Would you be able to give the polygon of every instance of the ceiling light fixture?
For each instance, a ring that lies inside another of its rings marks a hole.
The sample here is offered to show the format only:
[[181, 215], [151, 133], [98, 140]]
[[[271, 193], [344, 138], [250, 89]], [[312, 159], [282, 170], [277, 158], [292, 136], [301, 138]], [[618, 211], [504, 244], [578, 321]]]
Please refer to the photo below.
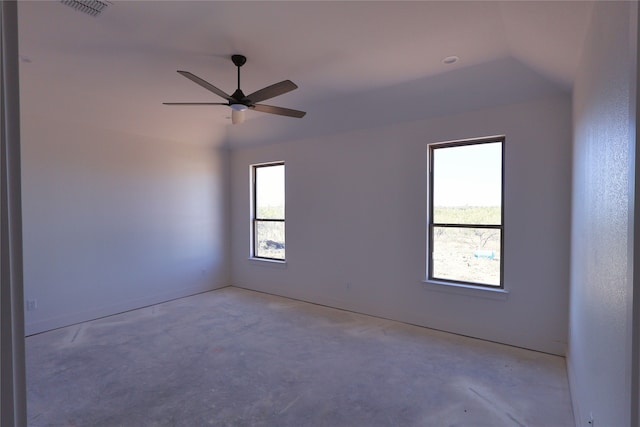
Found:
[[449, 65], [449, 64], [453, 64], [459, 61], [460, 58], [458, 56], [452, 55], [454, 56], [449, 56], [444, 58], [442, 61], [442, 63]]
[[232, 109], [232, 117], [231, 115], [232, 124], [239, 124], [245, 121], [245, 114], [244, 110]]

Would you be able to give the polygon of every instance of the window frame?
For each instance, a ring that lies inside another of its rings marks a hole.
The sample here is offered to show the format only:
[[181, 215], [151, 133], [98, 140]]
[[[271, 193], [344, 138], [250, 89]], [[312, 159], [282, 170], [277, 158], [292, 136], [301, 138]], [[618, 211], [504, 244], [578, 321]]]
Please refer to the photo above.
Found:
[[[451, 285], [493, 290], [504, 290], [504, 229], [505, 217], [504, 213], [505, 207], [505, 154], [506, 138], [504, 134], [496, 136], [441, 142], [428, 144], [428, 180], [427, 235], [427, 281]], [[500, 224], [467, 224], [445, 223], [434, 223], [434, 205], [433, 201], [434, 191], [434, 150], [439, 149], [484, 144], [489, 143], [501, 143], [501, 195]], [[433, 275], [433, 245], [434, 229], [437, 227], [475, 229], [496, 229], [500, 231], [500, 250], [499, 285], [435, 277]]]
[[259, 223], [272, 222], [285, 224], [286, 216], [286, 166], [284, 170], [285, 177], [284, 182], [284, 192], [285, 198], [284, 217], [280, 219], [258, 218], [257, 213], [257, 186], [258, 182], [257, 177], [257, 170], [264, 167], [285, 166], [285, 161], [278, 161], [276, 162], [272, 162], [256, 164], [251, 165], [252, 194], [251, 217], [251, 258], [253, 259], [277, 262], [286, 262], [286, 231], [285, 234], [285, 257], [283, 258], [266, 257], [257, 255], [257, 229], [256, 224]]

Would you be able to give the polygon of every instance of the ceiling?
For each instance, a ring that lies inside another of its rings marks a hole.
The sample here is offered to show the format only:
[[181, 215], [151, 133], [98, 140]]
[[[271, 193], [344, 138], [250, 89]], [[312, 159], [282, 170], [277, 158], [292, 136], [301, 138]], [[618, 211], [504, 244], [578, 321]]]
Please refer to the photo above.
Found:
[[[24, 118], [47, 118], [188, 143], [239, 146], [314, 135], [392, 121], [416, 119], [481, 107], [489, 102], [502, 103], [554, 91], [570, 91], [590, 16], [591, 2], [573, 1], [472, 1], [407, 1], [320, 1], [220, 1], [114, 1], [97, 17], [88, 16], [56, 1], [19, 2], [21, 104]], [[249, 111], [245, 123], [232, 126], [228, 106], [188, 107], [162, 106], [162, 101], [220, 102], [220, 98], [176, 73], [177, 69], [190, 71], [231, 94], [236, 86], [236, 70], [229, 57], [238, 52], [249, 58], [242, 70], [242, 88], [245, 94], [285, 79], [292, 79], [300, 88], [264, 103], [308, 111], [306, 118], [296, 119]], [[442, 59], [453, 54], [461, 58], [456, 64], [443, 64]]]

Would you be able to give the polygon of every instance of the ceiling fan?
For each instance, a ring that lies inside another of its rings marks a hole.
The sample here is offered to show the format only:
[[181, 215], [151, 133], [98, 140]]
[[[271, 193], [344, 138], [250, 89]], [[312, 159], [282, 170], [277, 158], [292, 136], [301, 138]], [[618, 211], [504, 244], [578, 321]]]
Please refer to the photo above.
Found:
[[305, 117], [306, 112], [302, 111], [258, 103], [265, 100], [287, 93], [299, 87], [291, 81], [287, 80], [271, 85], [247, 95], [244, 94], [240, 88], [240, 69], [246, 62], [246, 56], [236, 54], [231, 56], [232, 62], [237, 66], [238, 85], [234, 93], [230, 95], [190, 72], [177, 70], [177, 72], [199, 85], [228, 101], [226, 103], [192, 102], [165, 102], [164, 105], [226, 105], [232, 108], [232, 123], [236, 124], [244, 121], [244, 111], [251, 109], [257, 111], [285, 116], [299, 118]]

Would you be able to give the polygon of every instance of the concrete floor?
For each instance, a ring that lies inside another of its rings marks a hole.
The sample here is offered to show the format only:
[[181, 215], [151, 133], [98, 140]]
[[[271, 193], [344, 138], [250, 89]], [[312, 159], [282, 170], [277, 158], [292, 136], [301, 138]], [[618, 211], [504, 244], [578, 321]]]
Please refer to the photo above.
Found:
[[557, 357], [235, 288], [227, 288], [53, 331], [27, 338], [28, 416], [30, 426], [292, 426], [492, 426], [574, 426], [564, 360]]

